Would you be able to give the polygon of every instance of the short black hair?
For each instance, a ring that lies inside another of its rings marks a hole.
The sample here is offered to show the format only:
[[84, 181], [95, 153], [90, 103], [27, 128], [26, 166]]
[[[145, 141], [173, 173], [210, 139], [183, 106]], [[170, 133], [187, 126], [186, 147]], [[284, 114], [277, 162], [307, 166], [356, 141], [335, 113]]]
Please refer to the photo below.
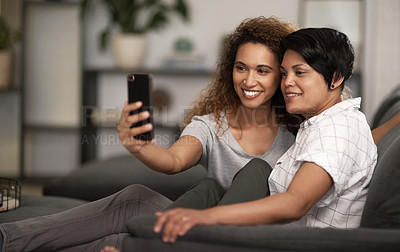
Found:
[[343, 77], [344, 79], [341, 87], [343, 90], [345, 81], [351, 77], [353, 69], [354, 57], [354, 50], [347, 36], [343, 33], [331, 28], [304, 28], [292, 33], [285, 38], [282, 44], [283, 51], [290, 49], [300, 54], [311, 67], [323, 76], [329, 88], [332, 81], [336, 81]]

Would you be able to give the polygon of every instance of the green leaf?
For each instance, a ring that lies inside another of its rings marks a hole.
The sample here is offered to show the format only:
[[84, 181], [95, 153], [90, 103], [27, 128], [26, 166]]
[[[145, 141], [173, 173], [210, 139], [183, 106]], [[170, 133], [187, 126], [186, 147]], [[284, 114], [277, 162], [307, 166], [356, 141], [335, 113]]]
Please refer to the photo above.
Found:
[[107, 28], [101, 32], [100, 39], [100, 48], [103, 52], [108, 46], [109, 42], [110, 32], [109, 28]]
[[189, 12], [187, 7], [184, 1], [185, 0], [177, 0], [175, 5], [174, 7], [177, 13], [180, 14], [184, 21], [188, 21], [189, 19]]
[[175, 0], [173, 4], [169, 4], [164, 0], [82, 0], [81, 7], [82, 5], [82, 15], [90, 8], [96, 4], [102, 2], [108, 12], [110, 21], [107, 28], [100, 34], [100, 44], [103, 49], [107, 46], [108, 37], [109, 37], [111, 29], [116, 26], [124, 33], [144, 33], [153, 30], [159, 29], [165, 26], [170, 20], [170, 15], [178, 15], [183, 21], [187, 21], [189, 18], [189, 12], [187, 7], [186, 0]]
[[0, 49], [7, 49], [11, 47], [13, 41], [12, 40], [12, 33], [8, 25], [4, 19], [0, 16]]
[[166, 16], [165, 12], [159, 11], [157, 11], [153, 16], [150, 21], [148, 25], [147, 26], [147, 30], [156, 29], [158, 29], [165, 25], [168, 21], [168, 17]]

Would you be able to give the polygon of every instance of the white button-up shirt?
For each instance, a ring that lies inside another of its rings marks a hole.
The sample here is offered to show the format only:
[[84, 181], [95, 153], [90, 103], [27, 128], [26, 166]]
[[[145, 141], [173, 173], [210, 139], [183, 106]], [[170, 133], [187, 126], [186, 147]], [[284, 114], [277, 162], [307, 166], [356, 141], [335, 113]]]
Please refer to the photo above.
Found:
[[271, 195], [285, 192], [296, 173], [304, 162], [312, 162], [323, 168], [332, 177], [334, 185], [309, 211], [306, 215], [294, 223], [311, 227], [359, 228], [362, 212], [364, 207], [369, 184], [376, 164], [377, 156], [377, 150], [373, 140], [371, 132], [364, 115], [359, 110], [361, 97], [343, 101], [324, 111], [320, 114], [310, 118], [301, 124], [295, 143], [289, 149], [278, 161], [269, 178], [269, 183]]

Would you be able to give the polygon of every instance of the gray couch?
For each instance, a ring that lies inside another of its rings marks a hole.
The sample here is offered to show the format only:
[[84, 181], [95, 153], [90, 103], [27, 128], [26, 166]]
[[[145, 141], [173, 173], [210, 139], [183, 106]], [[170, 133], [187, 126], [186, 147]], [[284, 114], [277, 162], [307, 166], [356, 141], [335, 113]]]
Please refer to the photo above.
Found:
[[153, 233], [152, 228], [155, 221], [155, 216], [139, 216], [130, 220], [127, 224], [131, 236], [124, 240], [124, 251], [400, 251], [400, 147], [400, 124], [387, 134], [380, 142], [378, 146], [378, 163], [371, 182], [360, 228], [351, 230], [321, 229], [302, 227], [293, 227], [285, 225], [235, 226], [196, 226], [174, 244], [167, 244], [162, 242], [159, 235]]
[[177, 198], [191, 186], [200, 179], [208, 175], [206, 170], [200, 165], [178, 174], [168, 175], [157, 172], [150, 169], [132, 155], [122, 155], [103, 160], [98, 160], [86, 163], [70, 174], [64, 177], [55, 180], [44, 186], [44, 195], [71, 197], [89, 201], [93, 201], [110, 195], [132, 184], [142, 184], [156, 191], [173, 200]]
[[[213, 227], [196, 227], [174, 245], [162, 243], [159, 237], [152, 232], [152, 226], [155, 220], [153, 216], [143, 216], [133, 219], [126, 224], [132, 235], [124, 241], [125, 251], [129, 251], [134, 247], [136, 251], [167, 251], [171, 250], [184, 251], [224, 250], [239, 251], [348, 251], [400, 251], [400, 182], [400, 157], [400, 126], [398, 126], [382, 139], [378, 146], [379, 161], [371, 185], [370, 190], [363, 217], [361, 228], [356, 230], [345, 230], [297, 228], [279, 225], [248, 227], [221, 226]], [[53, 181], [44, 187], [44, 196], [23, 196], [21, 208], [0, 214], [0, 223], [10, 222], [37, 216], [59, 212], [81, 204], [107, 196], [122, 189], [126, 186], [132, 184], [142, 184], [157, 191], [174, 200], [193, 184], [207, 174], [203, 167], [197, 166], [183, 173], [175, 175], [165, 175], [152, 171], [131, 155], [125, 155], [104, 160], [89, 162], [67, 176]], [[380, 125], [400, 111], [400, 85], [391, 94], [378, 110], [374, 119], [374, 126]]]

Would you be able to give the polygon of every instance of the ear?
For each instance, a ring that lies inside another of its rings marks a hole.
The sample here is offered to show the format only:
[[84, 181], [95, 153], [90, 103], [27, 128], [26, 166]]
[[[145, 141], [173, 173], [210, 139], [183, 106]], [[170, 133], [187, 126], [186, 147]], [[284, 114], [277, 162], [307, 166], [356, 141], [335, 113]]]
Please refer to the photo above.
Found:
[[333, 90], [337, 88], [342, 85], [344, 79], [345, 78], [341, 76], [340, 78], [335, 81], [337, 73], [335, 73], [333, 77], [332, 82], [329, 88], [331, 90]]

